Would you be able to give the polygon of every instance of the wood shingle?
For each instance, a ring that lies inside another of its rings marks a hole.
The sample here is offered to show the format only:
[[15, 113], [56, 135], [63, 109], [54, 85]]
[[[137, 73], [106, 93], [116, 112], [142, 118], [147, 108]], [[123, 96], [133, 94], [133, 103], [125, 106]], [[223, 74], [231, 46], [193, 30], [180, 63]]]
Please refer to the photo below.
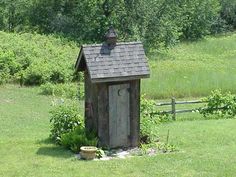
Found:
[[150, 76], [150, 72], [147, 60], [144, 51], [143, 46], [141, 42], [129, 42], [125, 43], [118, 43], [114, 46], [111, 46], [105, 43], [104, 44], [86, 45], [82, 46], [75, 66], [77, 71], [82, 71], [87, 69], [92, 83], [105, 82], [122, 81], [146, 78]]

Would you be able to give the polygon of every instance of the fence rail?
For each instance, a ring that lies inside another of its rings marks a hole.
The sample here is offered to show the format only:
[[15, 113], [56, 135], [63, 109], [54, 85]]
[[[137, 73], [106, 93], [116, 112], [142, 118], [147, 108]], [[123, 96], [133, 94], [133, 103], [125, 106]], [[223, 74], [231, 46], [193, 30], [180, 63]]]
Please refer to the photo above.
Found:
[[175, 101], [177, 100], [173, 97], [171, 100], [171, 102], [168, 102], [156, 103], [156, 106], [171, 106], [171, 110], [169, 111], [162, 111], [161, 113], [173, 114], [172, 115], [173, 120], [176, 120], [176, 114], [183, 113], [192, 112], [197, 110], [196, 108], [194, 109], [188, 109], [176, 110], [176, 105], [194, 104], [207, 103], [204, 101], [200, 100], [184, 101]]

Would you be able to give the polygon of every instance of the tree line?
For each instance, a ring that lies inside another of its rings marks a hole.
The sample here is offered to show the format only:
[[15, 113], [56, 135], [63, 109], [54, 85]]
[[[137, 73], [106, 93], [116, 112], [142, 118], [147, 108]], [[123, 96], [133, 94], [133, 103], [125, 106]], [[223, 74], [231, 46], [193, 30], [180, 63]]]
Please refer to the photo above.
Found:
[[170, 46], [182, 40], [195, 40], [203, 37], [209, 34], [215, 34], [234, 30], [236, 27], [236, 0], [0, 0], [0, 30], [12, 32], [34, 32], [46, 34], [55, 34], [76, 40], [80, 43], [86, 43], [101, 42], [105, 33], [109, 26], [113, 26], [117, 29], [120, 40], [139, 40], [143, 41], [147, 49]]

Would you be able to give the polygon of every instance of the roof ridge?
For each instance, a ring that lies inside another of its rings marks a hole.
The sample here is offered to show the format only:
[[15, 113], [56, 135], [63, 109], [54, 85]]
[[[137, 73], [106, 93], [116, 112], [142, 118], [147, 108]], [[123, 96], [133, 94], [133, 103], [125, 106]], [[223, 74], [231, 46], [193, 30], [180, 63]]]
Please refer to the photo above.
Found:
[[[131, 42], [120, 42], [116, 43], [116, 46], [125, 45], [131, 45], [138, 44], [142, 44], [142, 42], [140, 41], [135, 41]], [[106, 43], [102, 43], [98, 44], [83, 44], [82, 46], [83, 48], [88, 47], [99, 47], [105, 44]]]

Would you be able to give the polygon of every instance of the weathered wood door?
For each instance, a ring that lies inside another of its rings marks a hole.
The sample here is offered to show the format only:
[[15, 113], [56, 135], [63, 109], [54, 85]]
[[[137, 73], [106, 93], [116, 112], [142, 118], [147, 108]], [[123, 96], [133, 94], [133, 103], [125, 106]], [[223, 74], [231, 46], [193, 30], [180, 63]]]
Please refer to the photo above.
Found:
[[109, 131], [110, 147], [124, 147], [129, 145], [128, 140], [129, 142], [130, 128], [130, 92], [129, 94], [130, 85], [128, 84], [122, 84], [118, 85], [113, 85], [109, 86]]

